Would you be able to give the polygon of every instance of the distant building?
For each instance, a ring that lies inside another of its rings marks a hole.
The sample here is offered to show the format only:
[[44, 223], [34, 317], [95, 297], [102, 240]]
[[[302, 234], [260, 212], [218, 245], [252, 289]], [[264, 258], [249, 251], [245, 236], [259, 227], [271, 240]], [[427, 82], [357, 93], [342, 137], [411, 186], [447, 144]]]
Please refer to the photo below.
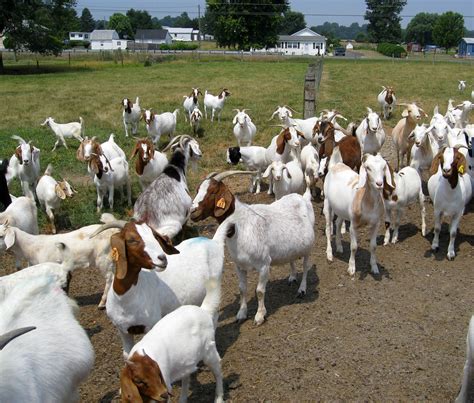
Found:
[[91, 50], [108, 50], [127, 49], [127, 40], [120, 39], [118, 33], [114, 30], [94, 30], [90, 35]]
[[345, 48], [350, 51], [353, 50], [354, 47], [353, 46], [351, 42], [348, 42]]
[[138, 29], [135, 35], [135, 49], [158, 49], [161, 44], [172, 44], [172, 39], [167, 29]]
[[87, 32], [70, 32], [69, 35], [69, 40], [72, 41], [89, 41], [91, 33]]
[[474, 38], [462, 38], [458, 46], [458, 53], [459, 57], [474, 57]]
[[200, 40], [200, 35], [198, 30], [191, 28], [179, 28], [163, 26], [163, 30], [164, 29], [168, 30], [169, 33], [173, 41], [196, 41]]
[[326, 38], [308, 28], [305, 28], [291, 35], [280, 35], [276, 47], [266, 49], [267, 52], [274, 52], [283, 53], [287, 55], [324, 55], [326, 51]]
[[407, 43], [407, 51], [410, 52], [422, 52], [423, 48], [422, 48], [421, 44], [416, 43], [412, 42], [408, 42], [410, 43]]

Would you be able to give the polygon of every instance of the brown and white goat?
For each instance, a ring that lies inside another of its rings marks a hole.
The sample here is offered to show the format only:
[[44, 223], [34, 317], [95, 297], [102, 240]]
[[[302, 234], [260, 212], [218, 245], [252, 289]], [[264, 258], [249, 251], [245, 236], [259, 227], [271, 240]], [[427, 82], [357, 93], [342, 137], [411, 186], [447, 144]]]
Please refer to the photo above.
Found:
[[136, 143], [130, 159], [132, 159], [136, 156], [137, 158], [135, 162], [135, 170], [139, 178], [140, 185], [143, 190], [161, 174], [168, 163], [166, 155], [156, 150], [155, 150], [153, 142], [149, 138], [144, 139], [138, 139]]
[[126, 98], [122, 99], [123, 113], [123, 122], [125, 130], [125, 136], [128, 137], [128, 125], [131, 124], [132, 135], [136, 135], [139, 121], [141, 116], [141, 109], [139, 103], [139, 97], [137, 97], [135, 103], [132, 103], [130, 99]]
[[390, 86], [382, 86], [383, 90], [379, 94], [377, 98], [379, 104], [380, 104], [385, 120], [389, 119], [391, 115], [396, 104], [396, 98], [394, 94], [394, 89]]
[[99, 155], [104, 155], [109, 161], [117, 157], [120, 157], [126, 160], [126, 156], [124, 152], [115, 142], [114, 138], [114, 134], [110, 134], [108, 141], [101, 143], [101, 144], [97, 141], [95, 136], [90, 139], [86, 136], [84, 140], [81, 143], [76, 153], [76, 157], [79, 161], [84, 162], [88, 162], [92, 154]]
[[198, 108], [199, 104], [198, 100], [198, 96], [202, 94], [199, 88], [192, 88], [192, 90], [189, 96], [184, 95], [183, 107], [185, 111], [184, 117], [186, 122], [187, 120], [187, 115], [191, 120], [191, 114], [193, 113], [194, 109]]

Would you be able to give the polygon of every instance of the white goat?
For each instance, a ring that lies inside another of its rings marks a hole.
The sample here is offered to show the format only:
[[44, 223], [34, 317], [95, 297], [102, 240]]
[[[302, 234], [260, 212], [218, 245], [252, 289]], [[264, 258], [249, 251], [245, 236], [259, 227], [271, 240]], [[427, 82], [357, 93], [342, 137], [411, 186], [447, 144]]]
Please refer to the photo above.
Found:
[[227, 161], [229, 164], [236, 165], [240, 162], [244, 163], [248, 170], [256, 171], [256, 175], [252, 176], [250, 181], [249, 192], [255, 192], [256, 194], [260, 193], [261, 176], [269, 164], [266, 158], [266, 148], [258, 146], [252, 146], [248, 147], [232, 147], [227, 150]]
[[55, 151], [57, 147], [60, 143], [67, 149], [68, 148], [66, 143], [65, 138], [75, 138], [82, 143], [84, 131], [84, 122], [82, 117], [79, 117], [79, 122], [73, 122], [62, 124], [56, 123], [52, 117], [48, 117], [40, 126], [46, 126], [50, 127], [55, 134], [57, 138], [52, 151]]
[[457, 80], [459, 81], [458, 88], [459, 91], [462, 92], [466, 89], [466, 81], [462, 80]]
[[220, 118], [226, 99], [232, 94], [225, 87], [219, 94], [218, 96], [211, 95], [206, 89], [204, 97], [204, 105], [205, 117], [207, 120], [207, 108], [211, 108], [211, 121], [213, 121], [216, 110], [217, 112], [218, 122], [220, 122]]
[[44, 208], [52, 226], [52, 231], [54, 235], [56, 232], [56, 226], [55, 226], [53, 210], [60, 208], [61, 201], [67, 198], [72, 198], [76, 192], [69, 183], [65, 180], [58, 182], [52, 176], [52, 167], [50, 163], [40, 180], [39, 180], [36, 188], [36, 192], [40, 205]]
[[14, 177], [18, 176], [20, 180], [23, 193], [23, 195], [33, 200], [34, 200], [34, 194], [33, 192], [40, 174], [40, 150], [32, 145], [31, 141], [26, 144], [25, 140], [18, 136], [12, 136], [12, 138], [19, 141], [20, 145], [16, 148], [15, 153], [10, 159], [6, 177], [8, 185]]
[[74, 311], [78, 309], [77, 305], [65, 295], [52, 279], [47, 276], [40, 278], [33, 278], [22, 282], [13, 287], [0, 303], [0, 400], [6, 402], [56, 402], [79, 401], [78, 389], [80, 384], [85, 381], [92, 369], [94, 362], [94, 351], [87, 335], [74, 316]]
[[0, 213], [0, 224], [7, 224], [13, 226], [31, 234], [38, 234], [39, 232], [37, 218], [37, 210], [35, 202], [29, 198], [25, 197], [20, 197], [13, 199], [11, 204], [7, 207], [5, 211]]
[[302, 148], [300, 155], [301, 166], [304, 173], [305, 182], [307, 187], [313, 191], [315, 187], [317, 180], [319, 176], [319, 172], [320, 164], [318, 152], [314, 146], [310, 143]]
[[[169, 239], [154, 231], [146, 224], [128, 223], [117, 221], [105, 225], [92, 236], [110, 228], [122, 228], [121, 232], [111, 237], [111, 248], [115, 251], [116, 269], [112, 287], [109, 291], [106, 306], [108, 316], [118, 330], [123, 344], [124, 358], [126, 359], [133, 345], [135, 334], [146, 333], [163, 317], [183, 305], [200, 305], [205, 297], [205, 282], [210, 278], [220, 279], [223, 270], [224, 252], [224, 245], [206, 238], [194, 238], [184, 241], [174, 248]], [[145, 305], [149, 309], [142, 309]]]
[[[108, 291], [113, 279], [113, 275], [114, 263], [110, 255], [110, 236], [118, 230], [110, 230], [91, 240], [88, 237], [102, 225], [90, 225], [71, 232], [53, 235], [31, 235], [17, 228], [5, 224], [0, 226], [0, 253], [9, 250], [13, 253], [17, 262], [24, 260], [28, 261], [30, 265], [35, 265], [46, 262], [59, 262], [64, 261], [64, 256], [61, 254], [56, 245], [60, 242], [65, 244], [73, 257], [74, 268], [95, 268], [99, 270], [105, 278], [106, 282], [103, 295], [99, 304], [99, 309], [104, 308]], [[108, 214], [103, 214], [101, 218], [102, 222], [109, 222], [114, 219]], [[21, 269], [19, 262], [15, 268]]]
[[193, 129], [193, 133], [195, 134], [198, 133], [200, 124], [201, 121], [203, 116], [201, 111], [200, 111], [196, 106], [190, 115], [190, 124]]
[[233, 132], [236, 139], [239, 147], [246, 146], [251, 146], [253, 140], [256, 134], [257, 130], [256, 126], [252, 121], [249, 115], [246, 113], [247, 109], [243, 109], [241, 112], [239, 109], [234, 109], [237, 113], [233, 119], [234, 129], [233, 127]]
[[463, 371], [463, 377], [460, 391], [454, 403], [468, 403], [474, 394], [474, 316], [472, 316], [470, 320], [466, 340], [466, 359]]
[[371, 108], [367, 107], [367, 111], [368, 113], [366, 118], [364, 118], [356, 130], [356, 135], [361, 147], [361, 151], [362, 155], [368, 153], [374, 155], [378, 153], [384, 144], [386, 135], [382, 125], [382, 121], [377, 113], [371, 110]]
[[421, 176], [423, 171], [430, 169], [434, 157], [438, 152], [440, 148], [439, 144], [431, 133], [433, 128], [432, 126], [429, 127], [425, 124], [421, 125], [417, 125], [408, 137], [409, 140], [414, 142], [413, 143], [411, 150], [410, 166], [416, 170]]
[[454, 259], [455, 255], [454, 244], [458, 226], [464, 211], [465, 205], [470, 201], [472, 194], [472, 189], [469, 175], [465, 175], [468, 169], [466, 159], [457, 147], [444, 147], [433, 160], [431, 173], [433, 173], [428, 182], [428, 191], [434, 207], [434, 236], [431, 247], [433, 251], [439, 251], [439, 236], [441, 228], [441, 221], [443, 216], [451, 218], [450, 229], [450, 238], [447, 256], [448, 260]]
[[273, 189], [275, 196], [275, 200], [279, 200], [284, 196], [294, 193], [303, 194], [305, 190], [305, 181], [304, 174], [301, 167], [301, 164], [297, 159], [286, 163], [279, 161], [273, 161], [268, 167], [262, 176], [263, 178], [272, 177]]
[[[200, 307], [189, 305], [183, 306], [172, 312], [159, 321], [144, 338], [133, 347], [122, 371], [120, 378], [122, 399], [135, 402], [142, 401], [142, 397], [156, 401], [167, 399], [171, 396], [172, 385], [175, 381], [182, 380], [182, 388], [179, 402], [186, 402], [191, 374], [195, 372], [200, 361], [209, 366], [216, 380], [215, 403], [223, 403], [223, 384], [220, 358], [216, 346], [213, 318], [217, 313], [220, 297], [220, 282], [213, 286], [206, 285], [206, 297]], [[181, 348], [180, 340], [186, 340], [186, 348]]]
[[139, 103], [139, 98], [138, 96], [133, 104], [130, 99], [126, 98], [122, 99], [123, 113], [123, 123], [125, 131], [125, 136], [128, 137], [128, 125], [132, 126], [131, 127], [132, 135], [136, 135], [138, 129], [138, 125], [141, 117], [141, 109]]
[[447, 112], [446, 117], [448, 124], [453, 128], [462, 128], [466, 127], [469, 123], [469, 114], [471, 110], [474, 110], [474, 103], [467, 100], [462, 103], [457, 105], [453, 110]]
[[96, 141], [96, 137], [92, 137], [90, 140], [87, 136], [81, 143], [77, 151], [76, 156], [79, 161], [88, 161], [92, 154], [102, 155], [103, 154], [109, 161], [115, 158], [120, 157], [126, 160], [126, 156], [124, 152], [117, 144], [114, 139], [115, 135], [112, 133], [107, 141], [100, 144]]
[[313, 129], [318, 120], [317, 116], [306, 119], [296, 119], [292, 117], [292, 109], [288, 106], [284, 105], [283, 107], [278, 106], [271, 116], [270, 121], [277, 114], [282, 123], [287, 127], [294, 127], [302, 133], [305, 144], [311, 142], [313, 138]]
[[386, 87], [382, 86], [383, 90], [377, 95], [377, 100], [382, 109], [382, 112], [386, 120], [389, 119], [396, 105], [396, 99], [393, 88], [390, 86]]
[[241, 172], [236, 170], [215, 175], [211, 174], [200, 185], [192, 207], [191, 218], [194, 222], [213, 216], [220, 224], [213, 238], [219, 242], [226, 242], [231, 259], [236, 263], [240, 292], [240, 307], [236, 320], [245, 320], [247, 316], [247, 272], [253, 269], [260, 273], [257, 288], [258, 309], [254, 321], [258, 325], [263, 323], [266, 313], [264, 298], [271, 265], [290, 263], [291, 267], [289, 282], [296, 282], [295, 260], [303, 256], [303, 276], [298, 291], [299, 297], [306, 294], [307, 274], [311, 266], [310, 255], [315, 239], [314, 228], [315, 218], [309, 188], [303, 196], [296, 194], [288, 195], [269, 205], [264, 204], [248, 205], [238, 201], [222, 181], [227, 176]]
[[184, 117], [186, 122], [188, 116], [191, 120], [191, 115], [195, 109], [198, 109], [199, 105], [198, 96], [202, 94], [199, 88], [192, 88], [192, 90], [189, 96], [183, 96], [184, 100], [183, 103], [183, 107], [185, 111]]
[[130, 159], [137, 157], [135, 166], [135, 170], [139, 178], [139, 181], [142, 191], [156, 179], [163, 171], [168, 163], [168, 160], [165, 154], [155, 150], [152, 141], [148, 139], [138, 139]]
[[[393, 190], [386, 186], [384, 188], [383, 194], [385, 210], [385, 222], [386, 230], [384, 240], [384, 246], [390, 242], [390, 231], [392, 228], [393, 232], [391, 243], [395, 244], [398, 240], [398, 232], [400, 223], [400, 219], [404, 209], [410, 204], [419, 201], [422, 221], [421, 232], [425, 237], [426, 229], [424, 197], [422, 189], [422, 184], [420, 176], [414, 168], [410, 167], [405, 167], [397, 173], [393, 174], [393, 183], [395, 187]], [[395, 217], [394, 226], [391, 218], [393, 209], [395, 212]]]
[[155, 114], [152, 109], [144, 111], [142, 116], [145, 121], [148, 134], [152, 139], [153, 143], [158, 143], [162, 135], [167, 135], [171, 138], [174, 133], [176, 129], [178, 109], [175, 109], [174, 112], [165, 112], [161, 114]]
[[336, 229], [336, 243], [337, 251], [342, 253], [341, 234], [341, 227], [344, 220], [350, 220], [350, 245], [351, 251], [348, 269], [349, 275], [354, 275], [356, 270], [355, 261], [355, 255], [357, 248], [357, 232], [363, 224], [369, 226], [370, 246], [370, 266], [373, 274], [379, 274], [375, 253], [377, 234], [381, 217], [384, 211], [384, 207], [381, 195], [384, 184], [384, 178], [390, 188], [394, 188], [387, 162], [379, 155], [364, 154], [359, 175], [346, 165], [339, 163], [330, 168], [324, 183], [324, 213], [326, 221], [327, 255], [328, 261], [332, 262], [333, 256], [331, 242], [332, 225], [333, 215], [337, 214]]

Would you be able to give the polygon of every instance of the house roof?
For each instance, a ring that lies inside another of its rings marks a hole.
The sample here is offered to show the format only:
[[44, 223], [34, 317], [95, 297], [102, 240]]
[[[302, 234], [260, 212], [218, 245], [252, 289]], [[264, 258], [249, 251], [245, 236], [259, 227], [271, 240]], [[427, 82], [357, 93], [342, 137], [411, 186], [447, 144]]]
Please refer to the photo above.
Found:
[[119, 37], [118, 33], [114, 30], [94, 30], [90, 35], [90, 39], [91, 41], [96, 40], [106, 40], [119, 39]]
[[464, 41], [468, 44], [474, 44], [474, 38], [470, 38], [464, 37], [466, 38], [462, 38], [462, 41]]
[[135, 37], [136, 39], [145, 40], [153, 40], [151, 39], [158, 40], [165, 40], [168, 33], [168, 29], [138, 29], [136, 32]]
[[169, 31], [170, 33], [183, 34], [190, 34], [193, 32], [193, 28], [187, 28], [175, 27], [171, 27], [163, 26], [163, 29], [165, 29]]
[[290, 35], [280, 35], [278, 40], [285, 41], [298, 40], [302, 41], [306, 40], [311, 41], [325, 41], [326, 39], [325, 37], [315, 32], [308, 28], [305, 28], [301, 30], [294, 33]]

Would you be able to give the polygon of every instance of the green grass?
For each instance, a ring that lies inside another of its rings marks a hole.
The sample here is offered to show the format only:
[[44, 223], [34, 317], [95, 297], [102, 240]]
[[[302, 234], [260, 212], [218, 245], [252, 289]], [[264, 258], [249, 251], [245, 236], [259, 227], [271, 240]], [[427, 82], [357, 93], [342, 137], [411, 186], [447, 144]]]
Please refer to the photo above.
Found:
[[[0, 145], [3, 158], [11, 156], [17, 143], [10, 138], [14, 133], [34, 142], [41, 150], [41, 165], [43, 171], [49, 162], [53, 164], [55, 177], [69, 178], [79, 192], [76, 198], [63, 203], [60, 223], [66, 223], [61, 229], [74, 228], [97, 221], [99, 216], [95, 211], [96, 191], [87, 174], [86, 166], [75, 159], [78, 142], [68, 139], [69, 149], [60, 148], [55, 153], [51, 152], [56, 137], [51, 131], [40, 126], [46, 117], [51, 116], [59, 122], [67, 122], [84, 117], [87, 136], [97, 136], [103, 142], [112, 132], [116, 134], [116, 140], [129, 156], [133, 146], [133, 139], [125, 139], [121, 118], [121, 98], [126, 97], [133, 99], [139, 95], [141, 107], [153, 107], [156, 112], [171, 111], [177, 108], [182, 112], [182, 96], [190, 92], [191, 87], [198, 86], [215, 94], [220, 88], [227, 87], [232, 94], [225, 106], [220, 124], [204, 120], [203, 125], [204, 133], [199, 139], [204, 156], [196, 172], [190, 172], [189, 182], [191, 194], [202, 177], [212, 170], [226, 170], [225, 148], [235, 145], [232, 129], [233, 108], [247, 108], [258, 128], [255, 144], [266, 146], [279, 129], [269, 125], [279, 123], [268, 121], [276, 106], [286, 104], [302, 112], [304, 75], [310, 59], [259, 60], [243, 61], [227, 58], [175, 58], [170, 57], [144, 68], [142, 63], [126, 62], [124, 67], [112, 61], [101, 62], [88, 60], [76, 63], [70, 68], [61, 61], [51, 62], [52, 69], [45, 69], [51, 74], [29, 74], [0, 76], [0, 84], [3, 106], [0, 122]], [[443, 112], [449, 97], [461, 101], [457, 88], [457, 79], [474, 82], [474, 71], [469, 64], [453, 63], [430, 63], [403, 61], [336, 60], [326, 59], [318, 102], [318, 111], [324, 108], [336, 108], [350, 120], [362, 119], [366, 106], [378, 109], [376, 98], [381, 85], [393, 85], [400, 101], [417, 101], [429, 114], [438, 103]], [[193, 134], [180, 112], [177, 129], [178, 134]], [[126, 217], [127, 209], [117, 193], [115, 214]], [[134, 199], [139, 195], [139, 189], [136, 176], [132, 173]], [[19, 194], [19, 186], [16, 182], [11, 188], [12, 193]], [[44, 214], [40, 212], [40, 223], [44, 226], [46, 222]], [[138, 131], [141, 136], [146, 135], [143, 123]], [[397, 120], [393, 119], [386, 124], [393, 127]], [[35, 71], [34, 67], [23, 72]], [[129, 168], [133, 172], [133, 161]]]

